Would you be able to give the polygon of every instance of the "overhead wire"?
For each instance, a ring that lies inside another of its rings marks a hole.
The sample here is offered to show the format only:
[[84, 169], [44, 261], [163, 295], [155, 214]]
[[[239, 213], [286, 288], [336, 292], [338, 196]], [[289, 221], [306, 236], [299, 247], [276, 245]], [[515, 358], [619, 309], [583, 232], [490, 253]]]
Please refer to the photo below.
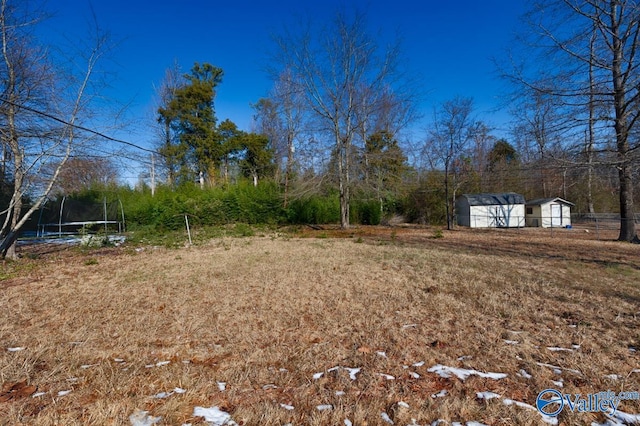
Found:
[[50, 119], [70, 127], [87, 132], [105, 139], [112, 142], [125, 145], [150, 153], [160, 155], [157, 151], [147, 148], [125, 140], [112, 137], [103, 133], [68, 121], [46, 112], [21, 104], [12, 101], [0, 96], [0, 101], [7, 103], [14, 106], [34, 113]]

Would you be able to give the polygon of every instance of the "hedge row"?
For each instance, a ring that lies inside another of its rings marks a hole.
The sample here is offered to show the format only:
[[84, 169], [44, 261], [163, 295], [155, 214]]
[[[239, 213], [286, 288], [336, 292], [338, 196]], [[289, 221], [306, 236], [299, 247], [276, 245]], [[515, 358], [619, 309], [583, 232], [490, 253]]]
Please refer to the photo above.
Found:
[[[210, 225], [224, 225], [234, 223], [259, 224], [323, 224], [340, 222], [340, 210], [338, 194], [315, 195], [300, 199], [292, 200], [285, 210], [280, 188], [275, 184], [264, 182], [256, 187], [245, 182], [223, 188], [201, 189], [196, 185], [185, 186], [176, 190], [165, 187], [158, 188], [153, 197], [148, 189], [142, 191], [125, 188], [111, 188], [109, 192], [120, 199], [124, 207], [128, 230], [134, 230], [143, 228], [156, 231], [178, 230], [184, 228], [184, 215], [188, 216], [190, 224], [195, 226]], [[379, 224], [381, 220], [380, 204], [376, 201], [355, 199], [350, 204], [350, 222], [360, 224]], [[85, 192], [76, 196], [83, 200], [103, 199], [105, 191], [99, 189]]]

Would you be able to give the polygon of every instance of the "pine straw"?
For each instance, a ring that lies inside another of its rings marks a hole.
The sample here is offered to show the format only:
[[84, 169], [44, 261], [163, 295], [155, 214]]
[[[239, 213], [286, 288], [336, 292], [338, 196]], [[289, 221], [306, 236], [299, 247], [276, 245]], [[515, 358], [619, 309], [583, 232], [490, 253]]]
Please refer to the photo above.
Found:
[[[202, 417], [193, 417], [194, 406], [218, 406], [244, 425], [340, 425], [348, 417], [355, 425], [383, 425], [381, 413], [385, 412], [398, 424], [430, 424], [433, 420], [480, 421], [486, 424], [541, 424], [538, 412], [475, 398], [478, 391], [493, 391], [514, 400], [534, 404], [538, 391], [555, 386], [551, 380], [564, 380], [564, 392], [585, 394], [607, 390], [640, 391], [640, 355], [629, 348], [640, 348], [639, 245], [571, 238], [564, 234], [454, 231], [436, 240], [431, 230], [385, 230], [375, 233], [362, 229], [346, 235], [361, 238], [292, 238], [279, 236], [215, 240], [204, 246], [174, 250], [148, 247], [139, 252], [129, 248], [84, 253], [74, 250], [48, 253], [35, 260], [23, 260], [17, 273], [0, 283], [0, 348], [26, 347], [18, 352], [0, 351], [0, 381], [7, 389], [20, 382], [46, 394], [36, 397], [17, 394], [0, 403], [0, 424], [123, 425], [137, 408], [162, 417], [161, 425], [204, 424]], [[472, 376], [465, 381], [442, 378], [426, 369], [436, 364], [509, 374], [504, 380], [494, 380]], [[598, 414], [572, 414], [566, 408], [560, 416], [561, 424], [584, 424], [605, 418]], [[152, 396], [178, 387], [187, 391], [161, 400]], [[638, 401], [626, 401], [621, 408], [630, 413], [640, 412]], [[336, 366], [362, 369], [352, 381], [346, 369], [326, 371]], [[571, 348], [580, 345], [575, 351], [552, 352], [548, 347]], [[562, 375], [538, 363], [563, 367]], [[444, 388], [449, 393], [444, 398], [431, 397]], [[317, 405], [332, 404], [333, 410], [319, 411]], [[4, 273], [7, 277], [16, 264], [6, 264]], [[522, 368], [533, 377], [528, 379], [517, 374]], [[618, 381], [604, 376], [618, 374]], [[227, 383], [221, 392], [218, 382]]]

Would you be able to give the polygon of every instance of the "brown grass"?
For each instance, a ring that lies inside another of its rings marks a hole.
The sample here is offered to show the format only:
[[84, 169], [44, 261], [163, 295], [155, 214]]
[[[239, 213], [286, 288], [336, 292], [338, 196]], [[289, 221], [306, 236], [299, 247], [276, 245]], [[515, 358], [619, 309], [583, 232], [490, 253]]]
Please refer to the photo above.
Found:
[[[380, 414], [386, 412], [398, 425], [429, 424], [434, 420], [479, 421], [489, 425], [540, 424], [540, 416], [534, 411], [475, 398], [478, 391], [493, 391], [512, 399], [534, 405], [537, 393], [563, 379], [565, 392], [586, 394], [606, 390], [640, 391], [640, 353], [629, 349], [640, 348], [640, 246], [596, 239], [582, 231], [483, 231], [455, 230], [434, 239], [434, 229], [362, 228], [348, 231], [324, 230], [302, 233], [294, 238], [286, 235], [214, 240], [204, 246], [174, 250], [146, 247], [141, 252], [129, 247], [96, 251], [50, 250], [3, 266], [4, 281], [0, 281], [0, 424], [123, 425], [136, 409], [146, 410], [168, 425], [205, 424], [201, 417], [193, 417], [194, 406], [218, 406], [231, 414], [236, 423], [248, 425], [342, 425], [346, 417], [356, 425], [385, 425]], [[465, 381], [443, 378], [426, 370], [436, 364], [509, 374], [505, 379], [495, 380], [472, 376]], [[561, 425], [586, 424], [604, 417], [590, 414], [573, 414], [565, 410], [560, 416]], [[178, 387], [187, 391], [161, 400], [152, 396]], [[623, 402], [625, 412], [640, 413], [638, 401]], [[362, 369], [352, 381], [346, 369], [327, 370], [337, 366]], [[548, 347], [570, 348], [581, 345], [572, 351], [553, 352]], [[561, 375], [539, 362], [562, 367]], [[317, 411], [320, 404], [332, 404], [333, 410]], [[521, 368], [533, 376], [528, 379], [518, 375]], [[431, 398], [445, 388], [446, 397]], [[25, 347], [13, 353], [5, 348]], [[227, 383], [223, 392], [217, 382]], [[325, 372], [317, 381], [313, 374]], [[617, 373], [618, 380], [605, 377]]]

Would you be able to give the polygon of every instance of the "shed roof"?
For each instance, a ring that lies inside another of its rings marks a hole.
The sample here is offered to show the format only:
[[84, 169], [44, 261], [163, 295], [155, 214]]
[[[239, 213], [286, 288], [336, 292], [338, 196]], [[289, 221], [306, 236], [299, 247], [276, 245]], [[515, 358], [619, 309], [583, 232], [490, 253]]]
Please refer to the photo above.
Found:
[[522, 195], [515, 193], [484, 193], [482, 194], [464, 194], [461, 196], [466, 198], [470, 206], [497, 205], [504, 205], [525, 204], [525, 200]]
[[563, 204], [570, 206], [574, 206], [575, 204], [563, 199], [559, 197], [552, 197], [550, 198], [543, 198], [532, 200], [526, 203], [527, 206], [538, 205], [547, 204], [553, 202], [555, 202]]

